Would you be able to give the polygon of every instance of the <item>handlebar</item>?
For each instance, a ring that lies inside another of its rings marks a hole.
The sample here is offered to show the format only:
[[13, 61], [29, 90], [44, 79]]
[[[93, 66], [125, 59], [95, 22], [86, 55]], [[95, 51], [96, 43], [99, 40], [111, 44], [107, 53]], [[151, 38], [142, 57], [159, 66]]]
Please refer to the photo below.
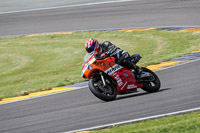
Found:
[[97, 54], [95, 56], [96, 61], [97, 60], [102, 60], [106, 58], [104, 58], [99, 56], [101, 55]]

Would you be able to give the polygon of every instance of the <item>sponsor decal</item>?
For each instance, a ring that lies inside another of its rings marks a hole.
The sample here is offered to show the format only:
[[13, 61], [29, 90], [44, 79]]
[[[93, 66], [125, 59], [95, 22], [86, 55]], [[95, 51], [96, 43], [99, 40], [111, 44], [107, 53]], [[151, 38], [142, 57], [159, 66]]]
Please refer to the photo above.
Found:
[[129, 84], [131, 85], [128, 85], [127, 89], [130, 89], [137, 88], [137, 86], [133, 84]]
[[122, 80], [118, 74], [114, 73], [114, 75], [113, 75], [116, 80], [119, 87], [121, 87], [123, 84]]
[[121, 66], [117, 64], [115, 65], [112, 67], [111, 67], [104, 72], [107, 73], [109, 75], [111, 75], [118, 70], [122, 68], [122, 66]]

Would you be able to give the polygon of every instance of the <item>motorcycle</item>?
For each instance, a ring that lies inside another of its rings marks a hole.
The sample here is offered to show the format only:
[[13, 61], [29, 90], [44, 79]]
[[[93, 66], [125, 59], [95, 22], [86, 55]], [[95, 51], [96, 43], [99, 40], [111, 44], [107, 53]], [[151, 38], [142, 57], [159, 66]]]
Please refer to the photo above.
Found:
[[[83, 63], [81, 76], [86, 79], [89, 79], [88, 85], [91, 92], [98, 98], [104, 101], [111, 101], [116, 99], [117, 95], [127, 94], [130, 93], [137, 92], [137, 88], [140, 88], [149, 93], [156, 92], [160, 89], [161, 84], [159, 79], [157, 75], [152, 71], [144, 67], [142, 67], [143, 72], [139, 75], [135, 72], [116, 63], [115, 62], [115, 57], [100, 58], [99, 54], [94, 52], [90, 52], [92, 53], [87, 53], [84, 58]], [[140, 54], [136, 54], [131, 56], [131, 61], [136, 64], [141, 58]]]

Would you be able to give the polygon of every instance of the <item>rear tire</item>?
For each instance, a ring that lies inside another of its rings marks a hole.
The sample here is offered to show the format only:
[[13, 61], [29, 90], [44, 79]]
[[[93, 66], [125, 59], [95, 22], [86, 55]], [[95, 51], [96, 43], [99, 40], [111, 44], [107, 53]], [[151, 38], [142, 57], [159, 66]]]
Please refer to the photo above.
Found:
[[156, 92], [160, 89], [161, 85], [160, 79], [158, 77], [154, 72], [148, 69], [143, 67], [144, 68], [142, 68], [144, 72], [148, 72], [151, 73], [154, 78], [154, 80], [152, 81], [145, 81], [141, 83], [143, 83], [143, 87], [142, 88], [144, 91], [152, 93], [152, 92]]
[[[89, 88], [90, 90], [95, 96], [104, 101], [110, 101], [115, 100], [117, 95], [117, 91], [115, 87], [110, 83], [105, 83], [108, 85], [105, 87], [101, 86], [101, 79], [99, 78], [91, 78], [89, 81]], [[106, 91], [106, 90], [110, 91], [108, 94]]]

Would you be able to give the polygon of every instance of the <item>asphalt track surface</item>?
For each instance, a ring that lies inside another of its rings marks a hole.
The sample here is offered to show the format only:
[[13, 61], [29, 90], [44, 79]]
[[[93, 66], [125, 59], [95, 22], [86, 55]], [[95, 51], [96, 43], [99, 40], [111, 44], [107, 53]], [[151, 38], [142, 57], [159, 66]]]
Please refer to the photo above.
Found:
[[21, 0], [1, 0], [0, 3], [0, 13], [4, 13], [19, 12], [30, 10], [38, 10], [50, 8], [57, 8], [69, 6], [78, 6], [87, 5], [93, 3], [106, 3], [118, 1], [123, 1], [121, 0], [55, 0]]
[[0, 36], [20, 35], [38, 33], [53, 32], [70, 31], [74, 31], [98, 29], [113, 29], [117, 28], [142, 27], [182, 26], [199, 26], [200, 18], [199, 12], [200, 12], [200, 0], [135, 0], [137, 1], [122, 2], [118, 3], [102, 4], [86, 6], [70, 7], [55, 9], [22, 12], [16, 13], [0, 14]]
[[85, 88], [60, 94], [29, 100], [19, 102], [0, 105], [0, 133], [27, 133], [25, 132], [33, 133], [40, 132], [44, 133], [51, 132], [65, 132], [85, 128], [122, 121], [155, 115], [172, 112], [184, 110], [193, 108], [200, 107], [200, 90], [199, 88], [200, 84], [199, 79], [200, 71], [197, 70], [200, 68], [200, 60], [182, 65], [168, 69], [156, 72], [160, 78], [162, 83], [162, 86], [160, 91], [156, 93], [147, 93], [141, 90], [139, 92], [128, 95], [124, 95], [117, 98], [117, 100], [110, 102], [104, 102], [98, 99], [92, 95], [88, 88]]
[[[200, 87], [199, 76], [200, 60], [168, 69], [156, 72], [161, 80], [162, 86], [159, 92], [150, 94], [140, 90], [136, 93], [128, 95], [120, 96], [116, 101], [110, 102], [105, 102], [101, 101], [91, 94], [88, 88], [72, 91], [54, 95], [28, 100], [12, 103], [0, 105], [0, 133], [11, 133], [40, 132], [44, 133], [51, 132], [64, 132], [106, 124], [144, 117], [200, 107]], [[136, 1], [101, 5], [78, 7], [47, 10], [26, 12], [6, 14], [0, 14], [0, 36], [6, 36], [24, 34], [51, 32], [68, 31], [95, 29], [106, 29], [115, 28], [138, 27], [177, 26], [199, 26], [200, 18], [199, 14], [200, 10], [200, 1], [196, 0], [142, 0]]]

